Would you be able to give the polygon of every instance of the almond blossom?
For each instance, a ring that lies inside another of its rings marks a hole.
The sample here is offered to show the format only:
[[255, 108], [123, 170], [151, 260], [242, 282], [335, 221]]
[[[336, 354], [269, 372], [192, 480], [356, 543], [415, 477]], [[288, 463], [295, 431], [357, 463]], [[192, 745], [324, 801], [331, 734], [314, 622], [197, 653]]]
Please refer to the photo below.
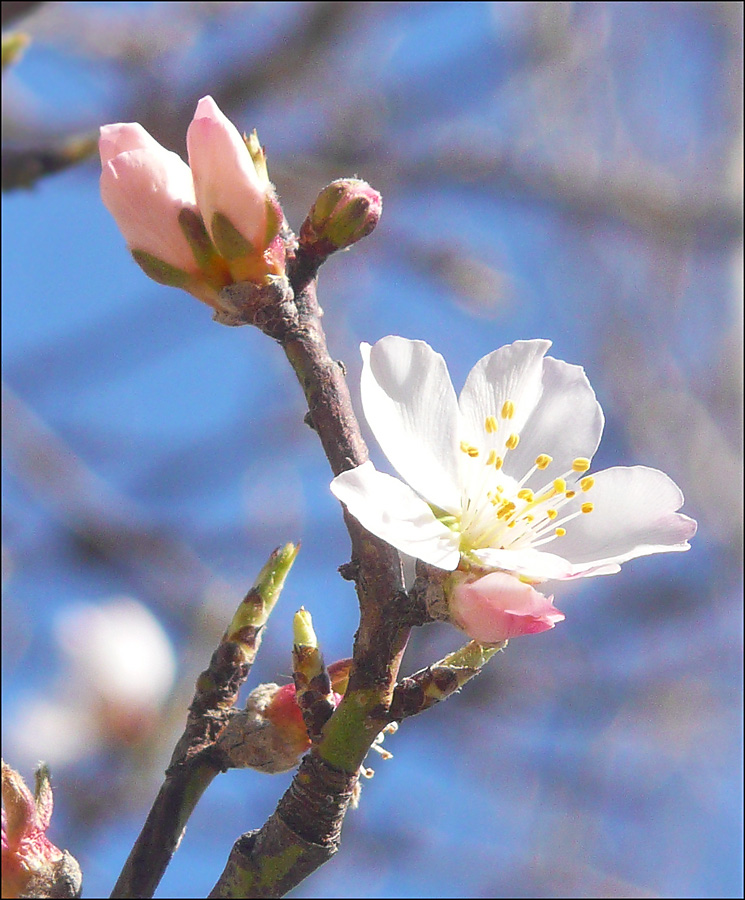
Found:
[[[523, 625], [530, 629], [532, 595], [522, 612], [514, 609], [515, 585], [484, 581], [485, 573], [509, 573], [524, 583], [614, 573], [629, 559], [654, 553], [687, 550], [697, 527], [694, 520], [677, 512], [684, 500], [680, 489], [664, 472], [646, 466], [616, 467], [591, 474], [591, 461], [600, 440], [605, 418], [582, 367], [544, 356], [551, 343], [545, 340], [516, 341], [485, 356], [473, 368], [458, 399], [443, 358], [425, 343], [389, 335], [372, 346], [363, 343], [362, 401], [365, 415], [380, 445], [401, 479], [379, 472], [370, 461], [335, 477], [330, 489], [363, 526], [404, 553], [446, 570], [468, 571], [492, 604], [494, 616], [509, 612], [527, 617]], [[564, 617], [547, 602], [540, 614], [546, 629]]]

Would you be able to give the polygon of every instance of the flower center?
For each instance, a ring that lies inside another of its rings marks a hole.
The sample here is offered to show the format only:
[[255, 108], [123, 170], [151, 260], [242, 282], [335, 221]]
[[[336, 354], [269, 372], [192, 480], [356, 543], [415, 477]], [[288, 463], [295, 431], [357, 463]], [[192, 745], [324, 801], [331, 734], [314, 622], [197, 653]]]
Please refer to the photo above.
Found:
[[579, 516], [593, 512], [593, 503], [583, 498], [594, 486], [594, 477], [586, 474], [590, 467], [590, 460], [583, 457], [574, 458], [569, 470], [549, 477], [538, 490], [524, 487], [536, 472], [547, 472], [554, 460], [547, 453], [539, 453], [530, 469], [518, 480], [504, 471], [505, 462], [519, 444], [520, 434], [510, 426], [515, 413], [515, 403], [507, 399], [498, 414], [487, 415], [483, 424], [483, 433], [477, 445], [464, 440], [459, 446], [464, 457], [461, 518], [450, 525], [461, 532], [461, 553], [484, 548], [511, 549], [537, 548], [565, 536], [567, 523]]

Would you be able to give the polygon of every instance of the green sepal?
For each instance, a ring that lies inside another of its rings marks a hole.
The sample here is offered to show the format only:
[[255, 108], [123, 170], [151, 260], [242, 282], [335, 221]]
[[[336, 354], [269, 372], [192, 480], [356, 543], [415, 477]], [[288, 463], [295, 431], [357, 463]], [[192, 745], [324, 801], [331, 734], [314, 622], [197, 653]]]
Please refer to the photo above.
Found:
[[213, 239], [219, 253], [227, 260], [234, 260], [246, 257], [254, 252], [252, 244], [238, 231], [230, 220], [223, 213], [217, 212], [212, 216], [211, 229]]
[[269, 180], [265, 152], [259, 141], [256, 129], [254, 129], [250, 136], [243, 135], [243, 139], [251, 157], [257, 174], [265, 184], [269, 184]]
[[217, 254], [201, 216], [198, 212], [185, 206], [178, 214], [178, 223], [191, 249], [198, 266], [202, 269], [207, 269]]
[[153, 255], [141, 250], [131, 250], [131, 254], [136, 262], [149, 278], [161, 284], [184, 289], [192, 280], [188, 273], [159, 259]]
[[327, 221], [344, 195], [347, 189], [345, 184], [340, 181], [329, 184], [319, 195], [315, 202], [311, 212], [311, 220], [317, 231], [324, 227]]

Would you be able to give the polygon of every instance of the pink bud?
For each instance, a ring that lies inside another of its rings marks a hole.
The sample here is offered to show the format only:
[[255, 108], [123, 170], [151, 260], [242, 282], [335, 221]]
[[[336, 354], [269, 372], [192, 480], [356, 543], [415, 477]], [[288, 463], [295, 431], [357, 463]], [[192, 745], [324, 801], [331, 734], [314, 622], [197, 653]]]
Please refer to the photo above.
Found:
[[449, 608], [453, 622], [473, 639], [482, 643], [495, 643], [522, 635], [538, 633], [550, 629], [566, 617], [552, 605], [552, 597], [547, 597], [508, 573], [493, 572], [474, 581], [459, 583], [452, 591], [449, 597]]
[[[294, 684], [287, 684], [278, 689], [272, 698], [265, 712], [265, 716], [283, 736], [288, 747], [292, 747], [299, 756], [309, 748], [311, 744], [301, 710], [296, 700], [296, 688]], [[337, 706], [341, 699], [341, 694], [333, 692], [334, 702]]]
[[262, 255], [271, 242], [276, 238], [282, 218], [274, 208], [273, 191], [263, 172], [259, 172], [244, 140], [236, 128], [222, 112], [211, 96], [201, 98], [187, 133], [187, 144], [190, 164], [194, 179], [197, 201], [207, 228], [218, 250], [229, 262]]
[[19, 774], [3, 762], [2, 767], [2, 897], [70, 897], [79, 896], [82, 877], [77, 861], [66, 851], [60, 851], [45, 835], [51, 820], [53, 806], [52, 793], [47, 770], [43, 766], [37, 771], [36, 794], [32, 794]]
[[186, 208], [198, 214], [192, 176], [189, 168], [178, 155], [165, 149], [139, 123], [119, 123], [101, 127], [99, 145], [102, 168], [100, 183], [103, 202], [114, 217], [130, 249], [146, 253], [169, 265], [192, 275], [199, 273], [199, 268], [179, 222], [179, 214]]

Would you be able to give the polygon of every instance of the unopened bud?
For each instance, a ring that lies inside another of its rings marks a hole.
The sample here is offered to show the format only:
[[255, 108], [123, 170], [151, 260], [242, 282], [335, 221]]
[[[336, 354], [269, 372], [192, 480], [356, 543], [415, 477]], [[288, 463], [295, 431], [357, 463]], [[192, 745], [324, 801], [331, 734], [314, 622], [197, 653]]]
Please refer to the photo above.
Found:
[[294, 768], [311, 745], [299, 706], [296, 701], [295, 684], [280, 686], [273, 683], [261, 685], [252, 691], [247, 701], [245, 710], [234, 712], [219, 739], [219, 746], [229, 767], [249, 767], [268, 774], [274, 774]]
[[314, 648], [318, 648], [318, 642], [313, 628], [311, 614], [302, 607], [295, 615], [293, 621], [293, 640], [295, 645], [299, 647], [305, 646]]
[[382, 196], [366, 182], [358, 179], [341, 179], [331, 183], [321, 191], [301, 229], [300, 245], [315, 255], [325, 257], [336, 251], [350, 246], [372, 232], [380, 219], [382, 208]]
[[35, 791], [32, 795], [19, 773], [2, 762], [2, 798], [3, 802], [2, 831], [2, 897], [79, 897], [83, 877], [77, 861], [66, 851], [62, 851], [49, 841], [46, 834], [52, 816], [53, 802], [48, 770], [45, 766], [40, 766], [36, 774]]

